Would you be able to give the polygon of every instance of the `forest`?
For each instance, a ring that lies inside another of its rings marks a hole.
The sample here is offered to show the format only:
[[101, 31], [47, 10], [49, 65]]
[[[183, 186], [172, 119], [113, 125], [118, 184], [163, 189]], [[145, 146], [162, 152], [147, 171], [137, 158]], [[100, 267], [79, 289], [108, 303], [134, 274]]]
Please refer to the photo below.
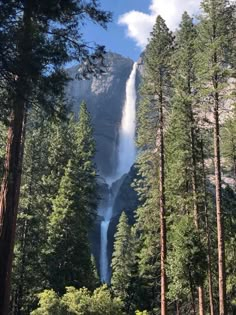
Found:
[[146, 48], [142, 54], [143, 66], [142, 80], [138, 90], [136, 140], [138, 154], [134, 165], [135, 175], [132, 185], [138, 196], [139, 203], [131, 221], [123, 208], [116, 231], [111, 262], [111, 280], [107, 283], [101, 280], [97, 262], [91, 250], [89, 235], [96, 219], [98, 206], [100, 202], [98, 172], [95, 161], [96, 145], [92, 120], [86, 102], [81, 102], [78, 116], [65, 96], [65, 87], [70, 80], [65, 69], [68, 64], [74, 62], [81, 65], [77, 80], [103, 76], [106, 72], [105, 58], [106, 52], [104, 45], [89, 46], [79, 29], [88, 19], [106, 29], [112, 19], [112, 13], [101, 9], [99, 1], [49, 0], [0, 0], [0, 177], [1, 181], [0, 202], [0, 315], [227, 315], [236, 315], [236, 2], [227, 0], [202, 0], [200, 14], [192, 17], [186, 11], [176, 32], [170, 31], [161, 15], [157, 17]]

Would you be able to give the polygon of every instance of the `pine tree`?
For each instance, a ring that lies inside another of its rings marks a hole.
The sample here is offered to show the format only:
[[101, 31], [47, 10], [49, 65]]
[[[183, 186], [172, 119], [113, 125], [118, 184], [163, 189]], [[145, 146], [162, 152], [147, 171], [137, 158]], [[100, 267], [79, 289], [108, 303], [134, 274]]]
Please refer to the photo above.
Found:
[[95, 219], [96, 214], [97, 202], [98, 197], [97, 194], [97, 183], [96, 179], [97, 177], [96, 166], [94, 161], [96, 150], [96, 145], [93, 134], [94, 130], [93, 129], [90, 113], [89, 113], [85, 102], [82, 102], [80, 106], [79, 119], [78, 124], [75, 124], [75, 132], [74, 155], [78, 162], [80, 168], [81, 176], [80, 180], [81, 184], [81, 189], [82, 195], [84, 199], [82, 200], [85, 206], [86, 206], [87, 212], [91, 222]]
[[206, 253], [204, 244], [201, 241], [199, 232], [197, 229], [191, 216], [184, 216], [182, 217], [177, 217], [176, 221], [173, 225], [170, 233], [171, 243], [174, 249], [168, 256], [168, 271], [171, 281], [169, 295], [173, 298], [177, 299], [180, 303], [187, 298], [185, 297], [191, 296], [191, 307], [183, 310], [184, 313], [190, 313], [192, 307], [192, 312], [196, 315], [194, 287], [202, 285], [205, 277], [206, 267], [205, 269], [206, 261]]
[[126, 212], [122, 212], [117, 227], [117, 231], [115, 235], [114, 248], [111, 265], [112, 269], [112, 275], [111, 282], [112, 288], [116, 296], [121, 298], [125, 305], [125, 309], [129, 314], [130, 306], [130, 302], [129, 291], [131, 283], [132, 273], [132, 268], [134, 263], [131, 234], [131, 228], [128, 223], [128, 219], [125, 213]]
[[83, 202], [83, 196], [81, 196], [81, 186], [78, 169], [78, 164], [73, 162], [72, 160], [69, 160], [68, 165], [66, 169], [65, 174], [62, 178], [58, 194], [53, 203], [53, 208], [52, 213], [49, 218], [48, 233], [48, 241], [49, 253], [47, 261], [48, 267], [48, 273], [50, 286], [59, 293], [63, 293], [66, 285], [71, 285], [77, 287], [89, 285], [88, 280], [91, 276], [91, 265], [90, 258], [91, 256], [88, 241], [88, 221]]
[[[199, 193], [200, 193], [198, 176], [199, 168], [198, 166], [199, 162], [199, 143], [197, 126], [197, 122], [194, 113], [194, 108], [195, 104], [194, 97], [194, 83], [196, 79], [194, 63], [196, 30], [191, 17], [186, 13], [184, 13], [182, 19], [179, 30], [176, 37], [176, 50], [172, 60], [173, 64], [174, 72], [172, 83], [173, 87], [172, 108], [168, 125], [167, 137], [167, 154], [166, 158], [167, 168], [167, 196], [168, 206], [176, 211], [174, 215], [178, 213], [194, 215], [195, 224], [197, 229], [200, 229], [200, 221]], [[202, 284], [198, 289], [199, 314], [204, 315], [204, 296]]]
[[225, 85], [230, 75], [229, 68], [226, 67], [227, 61], [227, 53], [230, 41], [228, 34], [231, 34], [229, 27], [231, 23], [227, 22], [232, 19], [231, 12], [227, 9], [230, 5], [227, 0], [202, 0], [202, 6], [204, 13], [198, 28], [198, 53], [197, 62], [199, 86], [199, 90], [203, 98], [212, 104], [214, 116], [214, 153], [215, 175], [216, 199], [217, 228], [218, 242], [218, 257], [219, 279], [219, 314], [223, 315], [227, 313], [226, 308], [226, 287], [225, 264], [224, 227], [224, 217], [222, 209], [221, 165], [220, 140], [220, 131], [219, 116], [223, 101], [222, 96]]
[[78, 126], [75, 126], [75, 138], [72, 157], [68, 162], [64, 175], [61, 180], [58, 193], [53, 202], [52, 211], [49, 217], [48, 232], [48, 272], [49, 282], [52, 288], [60, 293], [64, 292], [65, 286], [70, 285], [77, 287], [86, 286], [91, 288], [94, 276], [88, 237], [88, 232], [94, 219], [97, 202], [96, 185], [96, 172], [93, 160], [95, 152], [95, 144], [92, 135], [92, 128], [90, 125], [90, 118], [84, 102], [81, 106]]
[[[145, 309], [149, 311], [158, 312], [160, 301], [160, 283], [159, 279], [160, 269], [160, 242], [159, 238], [160, 232], [159, 216], [156, 207], [158, 200], [158, 162], [155, 154], [153, 154], [152, 150], [142, 151], [137, 160], [138, 177], [135, 181], [134, 185], [139, 197], [140, 205], [136, 212], [136, 222], [134, 228], [135, 232], [136, 246], [135, 250], [137, 259], [138, 269], [138, 278], [139, 288], [137, 291], [137, 309]], [[141, 134], [139, 129], [138, 135], [139, 145], [141, 145], [140, 137], [143, 135], [143, 140], [147, 134]], [[155, 143], [143, 141], [149, 146], [155, 148]], [[139, 109], [140, 110], [143, 104], [141, 102]]]
[[65, 173], [65, 169], [67, 165], [70, 158], [72, 157], [75, 146], [75, 129], [74, 131], [75, 120], [74, 115], [68, 114], [67, 119], [63, 120], [54, 118], [49, 120], [47, 125], [48, 131], [47, 141], [48, 143], [48, 156], [47, 167], [46, 171], [42, 174], [44, 202], [45, 211], [46, 211], [48, 215], [52, 212], [52, 201], [57, 193], [59, 188], [61, 179]]
[[54, 110], [56, 96], [63, 94], [66, 76], [62, 68], [66, 63], [75, 60], [80, 61], [87, 60], [85, 72], [92, 72], [97, 69], [95, 59], [103, 55], [104, 47], [96, 47], [92, 54], [81, 36], [80, 25], [88, 18], [105, 27], [106, 23], [110, 21], [110, 14], [100, 9], [98, 2], [90, 1], [86, 2], [62, 1], [55, 6], [55, 1], [43, 1], [37, 2], [30, 0], [23, 1], [0, 2], [1, 47], [0, 56], [1, 74], [0, 78], [2, 85], [6, 86], [7, 100], [3, 105], [7, 112], [11, 112], [10, 117], [5, 168], [0, 198], [0, 253], [0, 314], [6, 315], [7, 311], [9, 298], [9, 288], [15, 232], [15, 225], [18, 206], [24, 146], [25, 130], [25, 125], [28, 109], [37, 100], [39, 105], [50, 111]]
[[32, 110], [30, 113], [27, 124], [29, 132], [26, 138], [25, 147], [25, 157], [23, 165], [22, 183], [20, 196], [19, 213], [17, 221], [16, 239], [15, 243], [14, 254], [12, 282], [11, 299], [11, 312], [14, 314], [22, 314], [29, 313], [33, 306], [36, 300], [36, 294], [46, 286], [45, 269], [45, 265], [43, 259], [43, 252], [46, 240], [46, 224], [48, 216], [47, 201], [45, 197], [44, 182], [43, 178], [48, 170], [48, 149], [50, 129], [50, 122], [45, 116], [43, 112]]
[[170, 88], [170, 58], [173, 48], [173, 41], [172, 36], [167, 27], [164, 20], [159, 16], [158, 16], [155, 24], [146, 50], [144, 63], [145, 67], [145, 76], [144, 80], [148, 81], [149, 89], [145, 92], [152, 96], [152, 101], [157, 108], [158, 120], [156, 131], [156, 143], [159, 156], [159, 201], [158, 206], [160, 209], [160, 229], [161, 273], [161, 314], [166, 315], [166, 296], [167, 286], [165, 265], [166, 257], [166, 216], [165, 193], [165, 159], [164, 154], [165, 150], [164, 131], [164, 125], [165, 123], [164, 118], [166, 107], [168, 103], [167, 95], [169, 94]]

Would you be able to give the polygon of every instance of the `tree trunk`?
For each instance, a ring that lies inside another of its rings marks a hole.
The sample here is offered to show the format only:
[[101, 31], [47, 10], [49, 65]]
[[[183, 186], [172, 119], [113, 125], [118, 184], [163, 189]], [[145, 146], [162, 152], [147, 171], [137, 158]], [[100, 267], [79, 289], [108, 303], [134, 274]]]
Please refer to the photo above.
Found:
[[189, 269], [189, 279], [190, 287], [192, 302], [192, 314], [195, 315], [196, 315], [195, 301], [195, 297], [193, 283], [191, 273]]
[[199, 315], [203, 315], [205, 314], [204, 307], [204, 291], [202, 286], [198, 287], [198, 296], [199, 302], [198, 300], [199, 308]]
[[[220, 135], [219, 112], [219, 91], [218, 93], [219, 81], [218, 74], [216, 73], [213, 78], [214, 96], [214, 155], [215, 177], [216, 205], [217, 227], [218, 254], [218, 269], [219, 277], [218, 275], [219, 287], [219, 315], [226, 315], [226, 287], [225, 264], [225, 255], [224, 232], [224, 216], [222, 208], [221, 173], [220, 145]], [[217, 51], [214, 54], [214, 66], [218, 66], [218, 60]], [[215, 39], [216, 29], [215, 24], [213, 27], [213, 36]]]
[[[194, 220], [196, 228], [198, 231], [200, 228], [200, 222], [199, 211], [198, 196], [197, 191], [198, 193], [197, 180], [197, 173], [196, 152], [196, 144], [195, 146], [196, 140], [195, 129], [194, 127], [195, 123], [194, 119], [192, 106], [190, 106], [190, 110], [191, 130], [191, 144], [192, 164], [192, 184], [193, 194], [194, 206], [193, 204], [194, 210]], [[204, 291], [203, 286], [199, 286], [198, 289], [199, 314], [199, 315], [203, 315], [205, 314], [204, 307]], [[189, 76], [188, 83], [188, 92], [191, 97], [191, 93], [192, 95], [191, 89], [190, 78]]]
[[[195, 225], [197, 230], [199, 230], [199, 210], [197, 196], [197, 183], [196, 166], [195, 147], [195, 136], [194, 131], [192, 126], [191, 130], [192, 158], [193, 167], [192, 184], [193, 189], [194, 209], [194, 219]], [[199, 311], [199, 315], [203, 315], [205, 314], [204, 307], [204, 291], [203, 286], [199, 286], [198, 289], [198, 293]], [[193, 122], [193, 117], [192, 119], [192, 124]], [[191, 115], [192, 117], [192, 112]]]
[[0, 201], [0, 267], [0, 315], [8, 315], [10, 288], [10, 282], [12, 265], [17, 213], [19, 201], [23, 154], [25, 135], [26, 112], [27, 110], [26, 105], [29, 101], [29, 97], [31, 94], [31, 80], [32, 70], [30, 66], [30, 62], [32, 57], [32, 4], [32, 0], [26, 0], [24, 3], [24, 9], [22, 31], [22, 38], [19, 43], [17, 49], [19, 56], [18, 68], [21, 72], [16, 78], [14, 87], [14, 91], [9, 94], [9, 98], [12, 103], [12, 109], [10, 119], [10, 124], [8, 132], [7, 147], [4, 175], [1, 188]]
[[[218, 250], [218, 261], [219, 283], [219, 315], [226, 315], [226, 288], [225, 267], [225, 257], [224, 234], [224, 215], [222, 209], [222, 203], [221, 180], [221, 172], [220, 149], [220, 138], [219, 115], [219, 96], [218, 92], [215, 92], [214, 99], [214, 153], [215, 175], [216, 199], [217, 230]], [[218, 87], [218, 81], [216, 77], [215, 82], [215, 86], [217, 90]]]
[[176, 304], [176, 315], [181, 315], [180, 308], [180, 303], [177, 299]]
[[159, 113], [160, 125], [159, 129], [160, 143], [160, 177], [159, 181], [160, 181], [159, 185], [160, 201], [160, 234], [161, 242], [160, 240], [161, 252], [161, 315], [167, 315], [166, 294], [167, 289], [166, 268], [166, 257], [167, 253], [166, 244], [166, 224], [165, 201], [165, 174], [164, 169], [165, 165], [164, 154], [164, 125], [163, 104], [162, 93], [160, 93], [159, 104]]
[[211, 246], [211, 236], [209, 224], [209, 217], [207, 205], [207, 200], [206, 177], [205, 164], [205, 160], [203, 146], [203, 142], [201, 139], [201, 157], [203, 177], [204, 201], [205, 217], [205, 221], [207, 237], [207, 252], [208, 272], [208, 285], [209, 289], [210, 315], [214, 315], [215, 313], [214, 308], [213, 289], [212, 270], [212, 265]]
[[0, 267], [0, 315], [8, 315], [10, 288], [11, 269], [12, 267], [14, 241], [16, 226], [16, 219], [19, 200], [22, 165], [25, 125], [25, 118], [26, 118], [24, 105], [17, 105], [12, 111], [10, 119], [10, 124], [8, 132], [7, 149], [4, 175], [1, 188], [0, 201]]
[[17, 308], [17, 315], [21, 315], [21, 309], [23, 305], [24, 289], [25, 270], [26, 268], [26, 243], [28, 226], [28, 222], [27, 218], [24, 222], [22, 237], [21, 242], [21, 251], [22, 253], [20, 270], [19, 279], [20, 279], [17, 290], [17, 297], [18, 295], [16, 310]]
[[[233, 166], [234, 176], [233, 174], [234, 178], [234, 188], [236, 192], [236, 155], [234, 152], [233, 162]], [[234, 150], [235, 151], [236, 151], [235, 147]]]

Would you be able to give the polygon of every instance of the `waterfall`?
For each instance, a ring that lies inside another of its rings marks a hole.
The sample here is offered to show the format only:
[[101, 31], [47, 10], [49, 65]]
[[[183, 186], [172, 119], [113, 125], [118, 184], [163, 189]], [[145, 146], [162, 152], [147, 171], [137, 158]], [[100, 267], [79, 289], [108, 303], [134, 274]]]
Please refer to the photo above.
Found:
[[137, 63], [134, 63], [130, 76], [126, 84], [126, 98], [122, 113], [122, 119], [119, 134], [118, 159], [117, 177], [121, 177], [124, 174], [129, 172], [130, 168], [133, 164], [135, 160], [136, 152], [135, 140], [136, 118], [136, 97], [137, 99], [136, 90], [136, 79]]
[[110, 190], [110, 186], [109, 188], [109, 195], [107, 207], [103, 210], [103, 220], [101, 223], [101, 245], [100, 264], [100, 277], [102, 282], [108, 283], [109, 281], [109, 271], [107, 250], [108, 238], [108, 229], [109, 225], [112, 215], [112, 209], [113, 203]]
[[122, 118], [119, 133], [118, 156], [118, 163], [115, 177], [111, 179], [112, 178], [107, 178], [106, 181], [109, 185], [109, 196], [107, 205], [104, 209], [99, 209], [99, 214], [103, 215], [103, 219], [101, 223], [101, 240], [100, 263], [100, 277], [102, 282], [109, 283], [110, 277], [109, 273], [108, 244], [108, 230], [111, 218], [112, 218], [112, 210], [115, 196], [111, 196], [111, 184], [117, 180], [123, 175], [129, 172], [130, 168], [133, 164], [135, 160], [136, 153], [135, 140], [136, 118], [136, 81], [137, 63], [134, 63], [131, 73], [126, 83], [126, 97], [122, 112]]

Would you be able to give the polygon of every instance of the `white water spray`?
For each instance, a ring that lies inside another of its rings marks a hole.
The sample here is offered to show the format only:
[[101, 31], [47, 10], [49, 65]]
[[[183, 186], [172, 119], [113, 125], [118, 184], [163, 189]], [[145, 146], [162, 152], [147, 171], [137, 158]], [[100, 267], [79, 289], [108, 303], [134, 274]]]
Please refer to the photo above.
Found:
[[101, 244], [100, 263], [100, 277], [102, 282], [108, 283], [109, 281], [109, 277], [108, 258], [107, 248], [108, 242], [108, 230], [110, 222], [112, 215], [112, 208], [113, 204], [110, 191], [109, 190], [109, 195], [107, 207], [106, 209], [103, 209], [103, 220], [101, 223]]
[[118, 159], [118, 163], [117, 174], [120, 178], [124, 174], [129, 172], [130, 168], [133, 164], [135, 160], [136, 152], [135, 140], [136, 118], [136, 101], [137, 97], [136, 92], [136, 79], [137, 63], [134, 63], [130, 76], [126, 84], [126, 98], [122, 113], [122, 118], [119, 136]]
[[107, 184], [109, 181], [109, 197], [108, 204], [106, 209], [99, 209], [99, 213], [103, 216], [103, 220], [101, 223], [101, 241], [100, 264], [100, 277], [102, 282], [109, 283], [110, 277], [109, 273], [108, 244], [108, 230], [112, 214], [113, 203], [115, 198], [111, 196], [111, 187], [110, 183], [115, 181], [125, 174], [128, 173], [135, 160], [136, 154], [135, 140], [136, 118], [136, 81], [137, 63], [134, 63], [131, 73], [127, 81], [126, 86], [126, 98], [123, 109], [122, 114], [122, 119], [119, 134], [118, 159], [118, 164], [115, 178], [111, 179], [107, 179]]

